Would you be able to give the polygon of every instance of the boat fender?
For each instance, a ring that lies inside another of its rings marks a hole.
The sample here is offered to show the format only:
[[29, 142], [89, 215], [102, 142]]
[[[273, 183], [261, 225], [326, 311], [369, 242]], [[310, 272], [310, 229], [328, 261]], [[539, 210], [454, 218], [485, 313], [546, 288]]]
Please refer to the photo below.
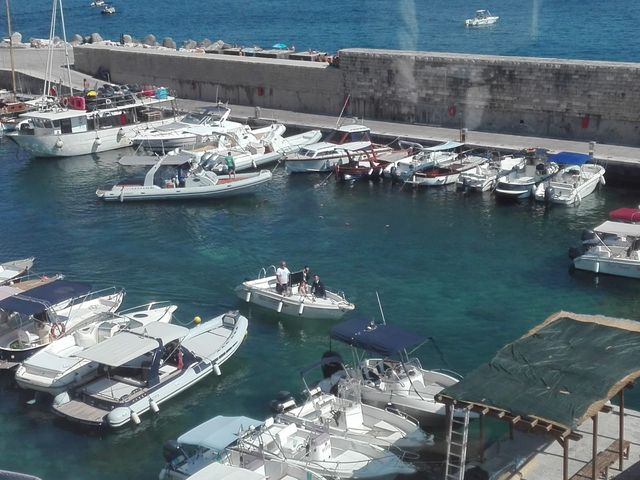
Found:
[[283, 303], [281, 300], [278, 304], [277, 308], [277, 312], [280, 313], [281, 313], [283, 307]]
[[599, 269], [600, 265], [599, 262], [595, 262], [594, 269], [594, 273], [598, 274], [599, 273]]
[[102, 143], [101, 139], [98, 137], [96, 137], [94, 143], [96, 144], [94, 145], [100, 146]]
[[257, 167], [256, 163], [254, 159], [252, 159], [252, 166], [255, 170]]
[[150, 408], [154, 413], [158, 413], [159, 411], [159, 407], [156, 402], [152, 399], [150, 399], [149, 402]]
[[575, 204], [578, 205], [581, 203], [581, 197], [579, 193], [577, 193], [575, 201]]
[[123, 186], [119, 195], [119, 201], [122, 203], [124, 200], [124, 188]]
[[304, 308], [305, 306], [303, 302], [301, 302], [299, 306], [298, 313], [298, 315], [302, 315], [304, 311]]
[[64, 144], [61, 138], [58, 138], [55, 144], [55, 147], [59, 149], [63, 148]]
[[220, 366], [216, 363], [214, 363], [213, 366], [213, 371], [216, 376], [220, 376], [221, 375], [221, 371]]
[[121, 127], [120, 127], [117, 134], [118, 140], [122, 139], [125, 135], [124, 129]]
[[247, 302], [250, 302], [251, 296], [251, 291], [247, 291], [245, 298], [246, 303]]
[[68, 108], [69, 104], [69, 98], [67, 97], [63, 97], [61, 101], [62, 107], [67, 108]]
[[600, 184], [604, 186], [606, 183], [605, 177], [603, 176], [601, 176], [600, 179]]
[[193, 321], [195, 325], [200, 325], [202, 321], [201, 317], [197, 315], [195, 317], [194, 315]]
[[55, 396], [53, 400], [53, 405], [54, 407], [62, 405], [68, 403], [71, 399], [69, 393], [65, 391]]
[[555, 193], [555, 189], [552, 187], [546, 187], [544, 191], [544, 197], [545, 203], [550, 203]]
[[133, 424], [139, 425], [141, 422], [139, 415], [134, 411], [132, 409], [130, 416], [131, 420], [135, 423]]

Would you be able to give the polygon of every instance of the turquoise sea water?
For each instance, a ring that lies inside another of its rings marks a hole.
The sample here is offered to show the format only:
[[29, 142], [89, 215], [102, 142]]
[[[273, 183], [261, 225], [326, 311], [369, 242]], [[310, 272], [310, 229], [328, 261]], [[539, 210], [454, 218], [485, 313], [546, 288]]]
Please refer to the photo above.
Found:
[[[585, 200], [578, 208], [545, 208], [531, 204], [497, 205], [491, 195], [466, 195], [447, 188], [416, 192], [402, 191], [390, 184], [337, 185], [331, 180], [321, 187], [322, 176], [286, 176], [281, 166], [275, 170], [275, 179], [255, 196], [218, 202], [103, 204], [94, 195], [95, 189], [127, 173], [115, 163], [120, 152], [63, 159], [32, 159], [9, 143], [0, 144], [0, 221], [4, 227], [0, 243], [1, 260], [36, 255], [38, 271], [66, 273], [70, 279], [91, 281], [96, 287], [120, 285], [127, 289], [125, 308], [154, 300], [171, 300], [179, 304], [178, 319], [187, 322], [197, 314], [204, 318], [238, 307], [250, 318], [250, 333], [240, 351], [222, 367], [223, 376], [210, 378], [162, 406], [159, 416], [144, 415], [142, 425], [113, 432], [86, 432], [54, 417], [44, 402], [29, 406], [8, 375], [0, 376], [0, 467], [25, 471], [50, 479], [82, 479], [155, 478], [162, 465], [161, 443], [218, 414], [266, 417], [270, 401], [278, 390], [300, 391], [299, 368], [315, 361], [328, 347], [328, 323], [279, 317], [263, 310], [246, 308], [234, 295], [233, 287], [260, 269], [285, 258], [294, 269], [308, 263], [330, 288], [342, 290], [358, 306], [354, 315], [380, 318], [375, 292], [379, 292], [387, 321], [435, 337], [450, 367], [465, 373], [558, 309], [637, 318], [640, 282], [601, 276], [597, 285], [592, 275], [568, 272], [567, 248], [576, 242], [582, 229], [599, 223], [613, 207], [637, 205], [636, 192], [607, 186]], [[425, 365], [443, 366], [433, 348], [426, 347], [419, 353]], [[637, 395], [630, 404], [640, 407]]]
[[[64, 9], [68, 37], [77, 32], [83, 36], [98, 31], [103, 37], [117, 40], [123, 32], [141, 38], [150, 33], [161, 39], [168, 35], [178, 42], [188, 39], [222, 39], [231, 44], [270, 46], [281, 41], [302, 51], [311, 48], [332, 52], [349, 47], [363, 47], [587, 59], [640, 61], [640, 38], [637, 34], [637, 20], [640, 16], [640, 3], [630, 0], [566, 0], [561, 2], [550, 0], [396, 0], [338, 1], [306, 2], [298, 0], [240, 0], [232, 2], [217, 0], [176, 2], [172, 0], [112, 0], [118, 12], [112, 16], [101, 16], [99, 9], [90, 7], [91, 0], [64, 0]], [[22, 33], [26, 40], [30, 37], [48, 38], [50, 22], [51, 0], [18, 1], [12, 0], [13, 29]], [[464, 27], [464, 19], [472, 17], [476, 9], [488, 9], [500, 18], [499, 23], [489, 28], [469, 29]], [[3, 16], [0, 20], [0, 33], [6, 34], [6, 23]]]

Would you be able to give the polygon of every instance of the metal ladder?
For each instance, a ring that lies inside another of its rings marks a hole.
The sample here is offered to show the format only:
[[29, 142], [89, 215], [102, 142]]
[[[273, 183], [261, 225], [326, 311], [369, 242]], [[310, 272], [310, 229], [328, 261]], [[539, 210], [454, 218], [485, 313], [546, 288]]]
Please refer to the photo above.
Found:
[[466, 458], [469, 426], [470, 410], [464, 409], [464, 419], [456, 418], [454, 408], [450, 408], [448, 413], [447, 450], [445, 473], [444, 480], [464, 480]]

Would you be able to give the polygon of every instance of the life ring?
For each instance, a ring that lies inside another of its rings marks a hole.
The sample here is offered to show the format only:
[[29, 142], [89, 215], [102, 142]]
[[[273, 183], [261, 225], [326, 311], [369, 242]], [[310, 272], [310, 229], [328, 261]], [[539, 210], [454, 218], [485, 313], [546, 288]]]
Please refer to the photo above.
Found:
[[55, 339], [58, 338], [64, 334], [65, 330], [65, 324], [61, 323], [54, 323], [51, 328], [50, 332], [51, 336]]
[[68, 108], [69, 104], [69, 98], [67, 97], [63, 97], [61, 101], [61, 105], [65, 108]]
[[456, 114], [457, 110], [455, 105], [450, 105], [448, 109], [448, 114], [450, 117], [454, 117]]

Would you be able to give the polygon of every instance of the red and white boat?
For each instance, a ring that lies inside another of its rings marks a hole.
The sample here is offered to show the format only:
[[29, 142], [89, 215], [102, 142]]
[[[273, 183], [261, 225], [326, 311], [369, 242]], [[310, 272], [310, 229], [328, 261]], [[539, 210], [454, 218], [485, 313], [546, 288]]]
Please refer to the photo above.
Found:
[[445, 164], [441, 163], [433, 167], [420, 172], [417, 172], [408, 179], [405, 183], [415, 188], [425, 186], [439, 186], [452, 184], [457, 182], [461, 174], [477, 167], [487, 162], [488, 158], [484, 156], [462, 153], [454, 160]]

